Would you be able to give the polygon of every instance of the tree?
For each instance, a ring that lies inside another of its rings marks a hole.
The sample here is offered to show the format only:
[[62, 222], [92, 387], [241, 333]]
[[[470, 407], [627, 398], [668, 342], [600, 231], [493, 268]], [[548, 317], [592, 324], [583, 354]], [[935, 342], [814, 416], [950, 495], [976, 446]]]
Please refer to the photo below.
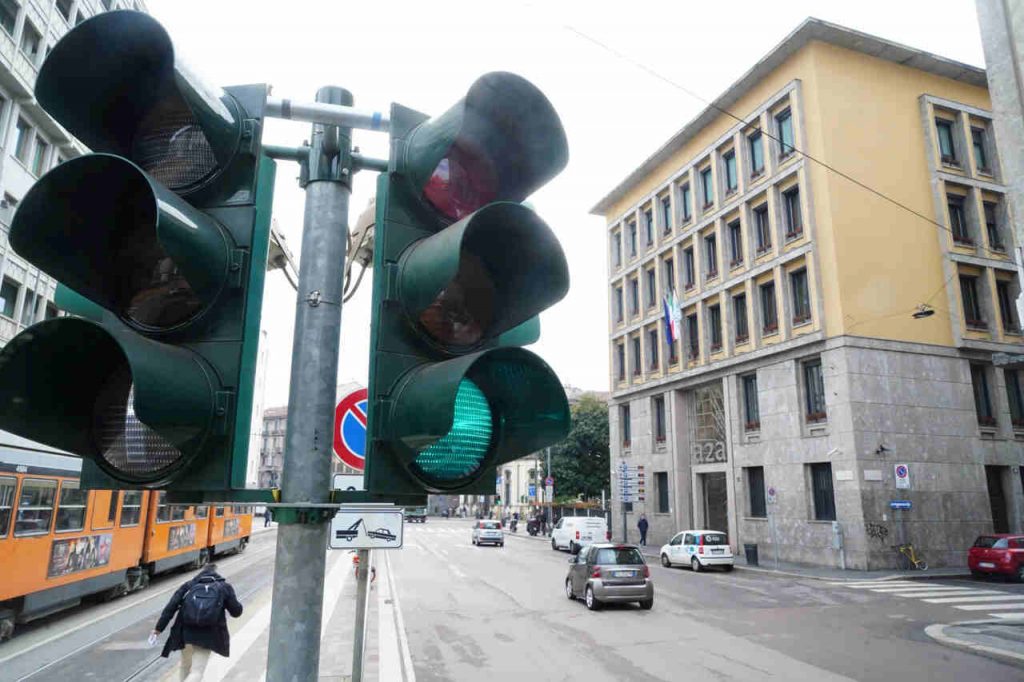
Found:
[[607, 405], [592, 395], [585, 394], [577, 403], [571, 406], [571, 429], [566, 439], [551, 449], [551, 475], [555, 478], [556, 499], [574, 499], [581, 494], [587, 499], [600, 497], [601, 491], [610, 489], [609, 425]]

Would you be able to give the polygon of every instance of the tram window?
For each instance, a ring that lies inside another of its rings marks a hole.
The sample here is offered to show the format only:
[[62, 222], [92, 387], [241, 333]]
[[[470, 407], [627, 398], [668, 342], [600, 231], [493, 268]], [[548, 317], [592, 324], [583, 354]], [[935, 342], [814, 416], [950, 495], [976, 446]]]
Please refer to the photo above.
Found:
[[9, 477], [0, 477], [0, 538], [8, 536], [10, 526], [10, 521], [16, 487], [16, 479]]
[[173, 505], [169, 507], [170, 511], [170, 521], [180, 521], [185, 519], [186, 510], [189, 507], [181, 505]]
[[209, 507], [204, 505], [195, 507], [195, 517], [198, 519], [205, 519], [208, 517]]
[[165, 523], [171, 520], [170, 513], [170, 509], [166, 503], [166, 492], [161, 492], [158, 494], [156, 522], [161, 523]]
[[138, 526], [141, 515], [142, 495], [142, 491], [125, 491], [122, 500], [120, 527]]
[[223, 506], [217, 506], [215, 509], [215, 516], [218, 517], [223, 517], [225, 514], [225, 507]]
[[57, 487], [57, 480], [24, 479], [22, 484], [15, 524], [15, 536], [49, 533]]
[[107, 523], [112, 526], [115, 520], [118, 504], [119, 493], [116, 491], [111, 491], [109, 504], [107, 514]]
[[61, 486], [59, 503], [57, 511], [56, 530], [58, 532], [83, 530], [86, 513], [87, 501], [87, 491], [81, 490], [77, 481], [63, 481]]

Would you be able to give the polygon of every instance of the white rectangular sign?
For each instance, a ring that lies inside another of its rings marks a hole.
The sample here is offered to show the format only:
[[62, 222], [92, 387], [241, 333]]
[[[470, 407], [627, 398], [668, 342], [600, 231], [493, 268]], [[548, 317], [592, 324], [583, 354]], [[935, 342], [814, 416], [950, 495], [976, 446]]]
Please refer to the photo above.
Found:
[[329, 545], [331, 549], [394, 549], [401, 548], [403, 543], [403, 514], [401, 509], [391, 506], [380, 508], [369, 507], [345, 506], [340, 509], [332, 520], [330, 532]]
[[363, 475], [359, 474], [333, 474], [332, 489], [346, 491], [364, 491]]

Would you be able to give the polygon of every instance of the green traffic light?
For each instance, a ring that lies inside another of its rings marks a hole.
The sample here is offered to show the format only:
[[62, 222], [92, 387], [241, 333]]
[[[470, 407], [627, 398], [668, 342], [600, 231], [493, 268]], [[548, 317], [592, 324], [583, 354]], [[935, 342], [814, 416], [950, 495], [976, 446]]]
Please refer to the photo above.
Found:
[[412, 466], [426, 478], [445, 481], [462, 480], [477, 474], [491, 445], [493, 430], [491, 410], [486, 397], [477, 385], [468, 379], [463, 379], [458, 386], [454, 401], [454, 414], [451, 429], [440, 439], [417, 455]]

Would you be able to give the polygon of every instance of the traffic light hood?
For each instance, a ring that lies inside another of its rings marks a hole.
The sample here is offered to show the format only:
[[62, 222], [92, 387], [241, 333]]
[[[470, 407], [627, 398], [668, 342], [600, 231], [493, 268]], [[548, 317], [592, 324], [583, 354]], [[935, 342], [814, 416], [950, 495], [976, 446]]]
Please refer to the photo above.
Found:
[[230, 258], [230, 239], [214, 219], [197, 210], [158, 183], [129, 161], [105, 153], [74, 158], [54, 168], [31, 188], [20, 203], [11, 226], [11, 242], [15, 250], [34, 265], [138, 328], [156, 331], [177, 328], [195, 318], [216, 298], [226, 281]]
[[517, 75], [503, 72], [491, 72], [476, 80], [464, 98], [443, 114], [422, 123], [411, 134], [405, 149], [404, 166], [414, 191], [448, 221], [458, 220], [494, 201], [520, 202], [563, 169], [568, 161], [568, 147], [563, 127], [551, 103], [537, 87]]
[[241, 135], [240, 116], [236, 101], [221, 89], [204, 83], [182, 63], [165, 29], [153, 17], [140, 12], [123, 10], [100, 13], [73, 28], [56, 44], [42, 65], [34, 91], [41, 106], [71, 133], [95, 151], [114, 153], [131, 159], [169, 188], [184, 194], [203, 185], [227, 165], [237, 151]]
[[84, 319], [68, 317], [40, 322], [15, 337], [0, 352], [0, 428], [94, 461], [106, 472], [116, 478], [152, 487], [163, 484], [201, 448], [215, 419], [216, 405], [213, 373], [196, 355], [186, 350], [152, 341], [122, 328], [123, 333], [112, 333], [100, 325]]
[[564, 297], [569, 288], [569, 275], [565, 256], [555, 235], [543, 220], [531, 210], [517, 203], [499, 202], [487, 206], [455, 224], [411, 245], [399, 260], [399, 295], [407, 315], [432, 343], [448, 353], [467, 352], [529, 320]]

